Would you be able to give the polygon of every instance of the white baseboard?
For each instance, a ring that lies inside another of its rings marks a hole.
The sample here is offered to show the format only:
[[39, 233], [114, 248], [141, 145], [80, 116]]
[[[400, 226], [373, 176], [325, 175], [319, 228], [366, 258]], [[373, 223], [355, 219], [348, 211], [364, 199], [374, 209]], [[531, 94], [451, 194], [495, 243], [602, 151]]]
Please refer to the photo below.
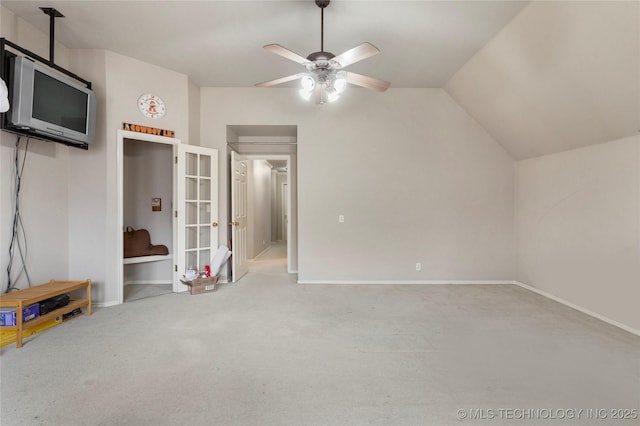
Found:
[[111, 301], [113, 302], [92, 302], [92, 308], [95, 307], [99, 308], [108, 307], [119, 305], [120, 305], [120, 303], [116, 301]]
[[479, 284], [483, 285], [492, 284], [514, 284], [514, 281], [510, 280], [298, 280], [297, 284], [339, 284], [362, 285], [436, 285], [449, 284], [458, 285]]
[[124, 285], [141, 285], [145, 284], [158, 285], [172, 285], [172, 281], [170, 280], [158, 280], [154, 281], [148, 280], [127, 280], [129, 281], [124, 281]]
[[514, 284], [528, 290], [543, 296], [593, 317], [617, 327], [635, 335], [640, 336], [640, 330], [638, 330], [623, 324], [597, 313], [553, 295], [547, 292], [517, 281], [513, 281]]

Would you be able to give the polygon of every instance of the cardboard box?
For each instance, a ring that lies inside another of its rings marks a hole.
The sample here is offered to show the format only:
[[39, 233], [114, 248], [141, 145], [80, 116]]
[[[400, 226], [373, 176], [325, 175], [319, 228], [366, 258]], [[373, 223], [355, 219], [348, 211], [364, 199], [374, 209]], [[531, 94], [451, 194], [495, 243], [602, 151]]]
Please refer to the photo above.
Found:
[[[13, 326], [17, 325], [16, 313], [16, 309], [12, 307], [7, 308], [0, 308], [0, 326]], [[23, 307], [23, 323], [25, 323], [36, 318], [40, 316], [40, 311], [38, 303]]]
[[182, 283], [190, 287], [190, 295], [194, 295], [206, 293], [213, 292], [217, 290], [218, 282], [220, 276], [219, 274], [213, 277], [199, 278], [189, 281], [180, 280]]

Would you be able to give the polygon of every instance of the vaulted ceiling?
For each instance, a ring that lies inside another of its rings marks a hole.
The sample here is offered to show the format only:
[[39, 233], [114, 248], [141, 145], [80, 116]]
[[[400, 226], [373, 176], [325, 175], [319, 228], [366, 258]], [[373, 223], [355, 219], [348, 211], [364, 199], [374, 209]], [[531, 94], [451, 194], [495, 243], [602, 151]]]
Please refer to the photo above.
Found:
[[526, 8], [449, 80], [445, 87], [450, 95], [518, 160], [605, 142], [638, 134], [640, 130], [640, 1], [542, 1], [532, 3]]
[[[186, 1], [8, 1], [2, 0], [2, 5], [46, 33], [49, 27], [49, 17], [39, 10], [39, 6], [54, 7], [66, 16], [56, 21], [56, 40], [70, 48], [99, 48], [113, 51], [189, 75], [196, 84], [202, 87], [247, 87], [263, 81], [299, 72], [300, 66], [263, 50], [265, 44], [278, 43], [304, 56], [320, 50], [320, 10], [312, 0], [284, 1]], [[333, 0], [324, 11], [324, 48], [336, 55], [366, 41], [378, 47], [382, 53], [350, 68], [353, 72], [362, 72], [391, 81], [394, 87], [440, 87], [492, 37], [527, 4], [520, 1], [369, 1]]]
[[[640, 124], [640, 3], [636, 1], [421, 1], [377, 1], [333, 0], [325, 12], [325, 50], [338, 54], [367, 40], [381, 49], [381, 54], [351, 66], [349, 70], [391, 81], [392, 87], [419, 88], [442, 87], [517, 160], [639, 134]], [[56, 21], [56, 40], [69, 48], [107, 49], [189, 75], [190, 79], [200, 87], [247, 87], [263, 81], [299, 72], [299, 65], [262, 50], [264, 44], [278, 43], [304, 56], [320, 49], [320, 11], [312, 1], [107, 1], [91, 0], [69, 1], [2, 1], [2, 6], [47, 34], [49, 19], [37, 7], [55, 7], [66, 16]]]

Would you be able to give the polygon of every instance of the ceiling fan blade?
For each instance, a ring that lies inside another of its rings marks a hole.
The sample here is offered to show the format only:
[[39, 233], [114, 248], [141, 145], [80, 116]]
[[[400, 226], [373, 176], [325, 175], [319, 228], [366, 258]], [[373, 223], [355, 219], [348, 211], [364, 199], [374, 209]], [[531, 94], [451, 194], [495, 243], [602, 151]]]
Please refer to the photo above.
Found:
[[380, 92], [386, 91], [389, 87], [391, 83], [386, 81], [350, 72], [347, 72], [346, 78], [347, 82], [355, 85]]
[[270, 44], [263, 47], [264, 49], [281, 56], [298, 63], [303, 64], [308, 63], [309, 60], [286, 48], [278, 44]]
[[380, 53], [380, 50], [371, 44], [367, 42], [365, 42], [345, 52], [340, 54], [331, 60], [338, 62], [341, 66], [343, 68], [356, 62], [363, 60]]
[[300, 73], [288, 76], [277, 79], [255, 84], [255, 86], [260, 87], [268, 87], [281, 84], [298, 79], [302, 78], [302, 77], [307, 74], [303, 73]]

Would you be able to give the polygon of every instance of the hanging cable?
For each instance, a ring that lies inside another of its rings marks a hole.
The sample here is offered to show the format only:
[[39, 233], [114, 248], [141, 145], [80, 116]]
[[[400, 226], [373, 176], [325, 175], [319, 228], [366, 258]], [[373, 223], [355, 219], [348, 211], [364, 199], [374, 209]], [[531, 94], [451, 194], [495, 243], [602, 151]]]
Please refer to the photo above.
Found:
[[[20, 211], [20, 194], [22, 177], [28, 153], [29, 138], [27, 138], [22, 159], [20, 157], [20, 146], [22, 137], [18, 136], [15, 146], [14, 166], [13, 193], [14, 198], [13, 209], [11, 237], [9, 247], [9, 257], [7, 269], [7, 286], [5, 293], [18, 289], [16, 286], [23, 272], [27, 280], [29, 287], [31, 287], [31, 280], [26, 266], [27, 248], [27, 243], [25, 230]], [[11, 276], [16, 253], [16, 247], [20, 260], [21, 266], [14, 280]]]

